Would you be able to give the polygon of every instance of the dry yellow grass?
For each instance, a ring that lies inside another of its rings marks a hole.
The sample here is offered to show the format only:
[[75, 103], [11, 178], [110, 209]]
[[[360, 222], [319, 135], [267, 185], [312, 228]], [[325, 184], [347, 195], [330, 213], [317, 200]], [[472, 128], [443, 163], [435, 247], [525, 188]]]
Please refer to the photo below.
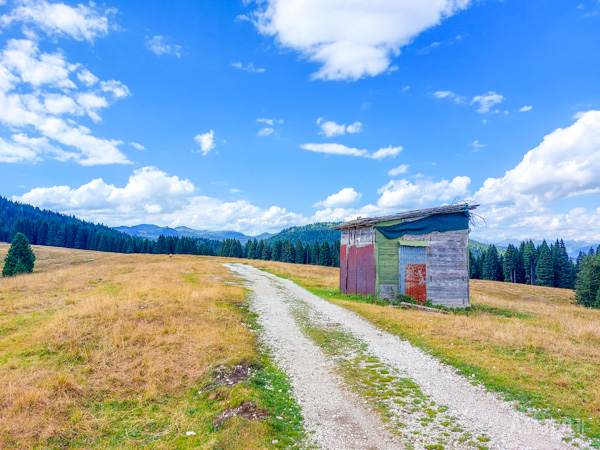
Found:
[[[152, 444], [159, 447], [185, 446], [185, 430], [198, 430], [200, 418], [186, 412], [194, 402], [195, 389], [220, 362], [236, 363], [256, 357], [255, 335], [242, 325], [244, 292], [240, 286], [226, 284], [227, 270], [204, 257], [144, 255], [125, 255], [34, 246], [37, 259], [34, 274], [0, 279], [0, 448], [11, 446], [127, 446]], [[263, 423], [232, 422], [236, 435], [243, 433], [255, 444], [264, 438]], [[0, 245], [0, 258], [4, 258], [9, 245]], [[206, 437], [197, 437], [207, 445], [218, 445]]]
[[555, 417], [565, 416], [580, 419], [583, 424], [578, 429], [600, 439], [600, 386], [598, 375], [600, 371], [600, 310], [592, 310], [573, 304], [573, 291], [560, 289], [476, 280], [471, 281], [473, 312], [469, 315], [446, 315], [394, 308], [359, 302], [345, 298], [338, 292], [338, 269], [252, 261], [253, 265], [295, 280], [315, 293], [362, 315], [377, 325], [408, 339], [434, 353], [468, 373], [473, 373], [490, 387], [535, 407], [548, 407]]

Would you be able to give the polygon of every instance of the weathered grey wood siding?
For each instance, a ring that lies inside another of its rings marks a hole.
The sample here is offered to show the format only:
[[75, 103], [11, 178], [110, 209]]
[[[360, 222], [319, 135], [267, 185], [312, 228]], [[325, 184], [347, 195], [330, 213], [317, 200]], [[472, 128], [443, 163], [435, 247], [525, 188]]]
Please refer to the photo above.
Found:
[[425, 241], [429, 244], [426, 248], [427, 282], [427, 298], [435, 304], [439, 304], [451, 307], [470, 307], [469, 294], [468, 261], [468, 230], [444, 232], [435, 232], [423, 235], [414, 235], [406, 234], [403, 238], [395, 239], [388, 239], [380, 233], [376, 231], [377, 289], [381, 298], [392, 298], [395, 293], [401, 293], [399, 250], [399, 241]]
[[468, 229], [456, 231], [442, 232], [435, 232], [424, 235], [405, 235], [404, 240], [421, 240], [428, 241], [429, 245], [426, 251], [427, 277], [427, 297], [435, 304], [439, 304], [451, 307], [465, 307], [470, 306], [469, 295], [468, 256]]

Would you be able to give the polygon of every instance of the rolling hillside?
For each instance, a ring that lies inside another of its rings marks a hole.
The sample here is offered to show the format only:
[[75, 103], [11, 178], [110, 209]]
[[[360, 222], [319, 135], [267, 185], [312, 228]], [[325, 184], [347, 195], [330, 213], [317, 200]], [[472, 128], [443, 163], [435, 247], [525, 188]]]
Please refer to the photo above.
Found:
[[285, 229], [268, 240], [272, 242], [279, 240], [288, 240], [295, 243], [299, 240], [304, 244], [307, 243], [311, 244], [316, 240], [320, 242], [326, 241], [331, 244], [340, 239], [341, 232], [331, 228], [341, 222], [324, 222], [322, 223], [316, 223], [303, 226], [297, 226]]

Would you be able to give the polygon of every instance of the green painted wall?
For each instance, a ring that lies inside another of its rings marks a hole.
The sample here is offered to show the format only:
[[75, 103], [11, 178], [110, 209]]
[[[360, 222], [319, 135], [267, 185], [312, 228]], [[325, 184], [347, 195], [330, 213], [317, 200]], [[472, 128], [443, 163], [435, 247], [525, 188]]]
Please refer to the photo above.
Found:
[[[398, 292], [399, 284], [399, 261], [398, 242], [401, 238], [391, 239], [387, 239], [383, 234], [376, 230], [375, 236], [376, 276], [376, 290], [378, 293], [380, 284], [389, 285], [396, 285], [395, 291]], [[389, 226], [404, 222], [403, 220], [396, 220], [377, 223], [376, 226]]]

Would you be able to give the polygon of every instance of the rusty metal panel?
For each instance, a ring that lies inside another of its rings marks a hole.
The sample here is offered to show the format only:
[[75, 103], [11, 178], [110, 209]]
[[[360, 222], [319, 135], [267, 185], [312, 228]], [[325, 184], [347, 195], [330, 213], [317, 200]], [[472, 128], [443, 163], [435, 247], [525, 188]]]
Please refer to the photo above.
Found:
[[347, 294], [357, 294], [357, 273], [358, 255], [357, 246], [350, 246], [348, 249], [348, 258], [347, 281]]
[[427, 299], [427, 277], [426, 264], [407, 264], [405, 267], [405, 294], [413, 297], [418, 301], [424, 304]]
[[409, 295], [424, 303], [427, 299], [427, 276], [426, 253], [426, 247], [421, 247], [399, 246], [399, 277], [400, 291], [402, 294]]
[[347, 284], [346, 286], [347, 278], [347, 248], [345, 244], [340, 247], [340, 291], [343, 293], [347, 293]]

